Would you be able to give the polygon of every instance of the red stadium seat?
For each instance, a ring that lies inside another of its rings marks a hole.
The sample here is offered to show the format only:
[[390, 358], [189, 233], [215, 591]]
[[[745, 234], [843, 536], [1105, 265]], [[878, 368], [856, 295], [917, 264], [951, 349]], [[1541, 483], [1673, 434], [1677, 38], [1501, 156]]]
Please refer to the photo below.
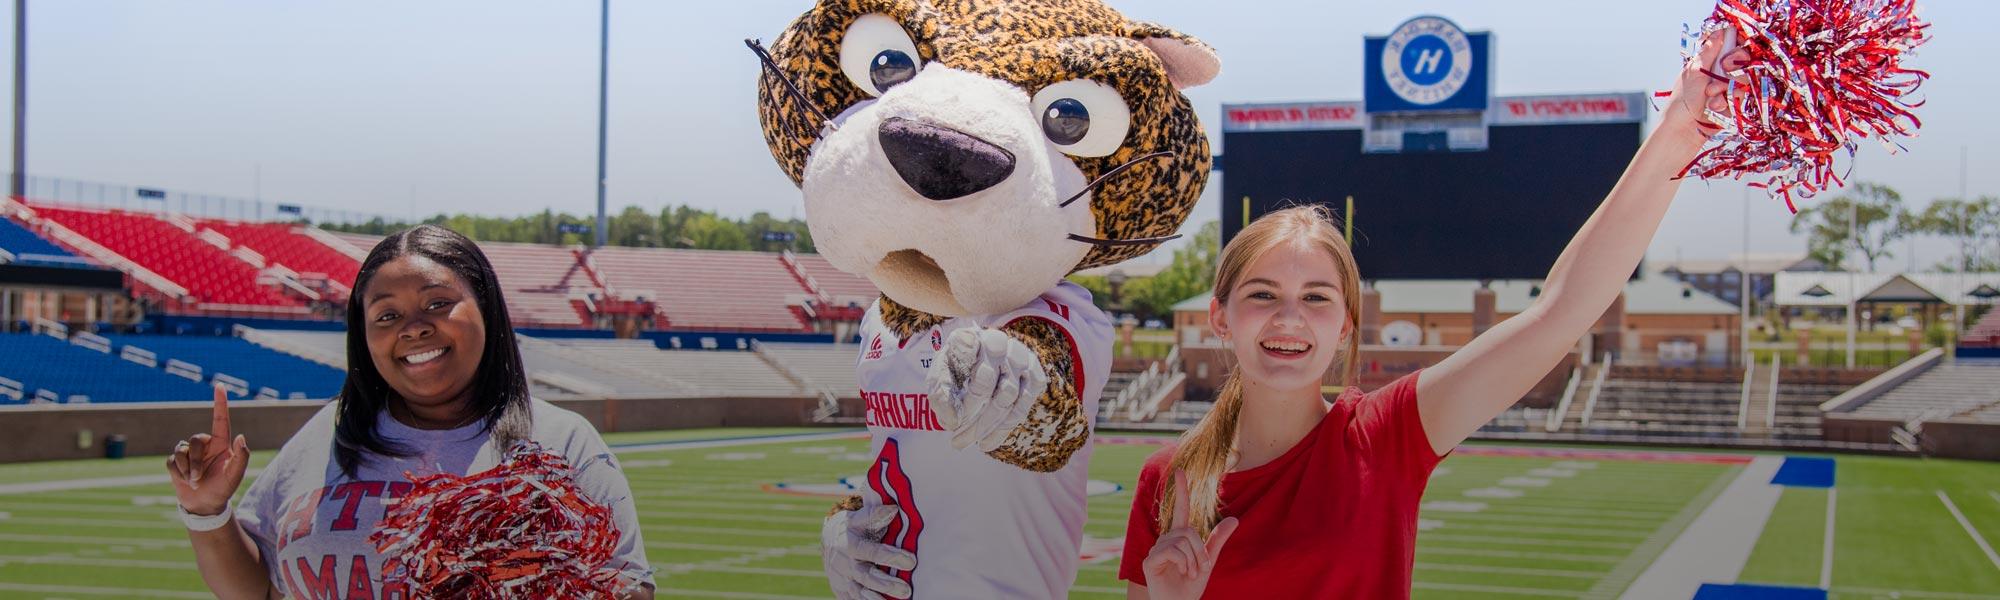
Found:
[[35, 206], [36, 213], [95, 241], [106, 248], [185, 288], [200, 301], [206, 303], [282, 307], [303, 307], [302, 301], [257, 283], [258, 270], [249, 264], [155, 214], [48, 206]]

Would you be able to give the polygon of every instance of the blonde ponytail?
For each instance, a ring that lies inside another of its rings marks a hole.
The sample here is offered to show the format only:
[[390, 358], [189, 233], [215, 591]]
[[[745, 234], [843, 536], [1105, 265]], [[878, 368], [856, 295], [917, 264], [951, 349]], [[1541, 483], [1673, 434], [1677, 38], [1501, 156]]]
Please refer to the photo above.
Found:
[[1185, 432], [1162, 480], [1160, 491], [1160, 511], [1157, 517], [1161, 532], [1168, 530], [1175, 510], [1174, 503], [1175, 477], [1185, 474], [1189, 481], [1189, 525], [1206, 537], [1219, 519], [1219, 486], [1221, 478], [1230, 464], [1242, 402], [1242, 387], [1240, 374], [1233, 366], [1218, 393], [1214, 407], [1198, 424]]

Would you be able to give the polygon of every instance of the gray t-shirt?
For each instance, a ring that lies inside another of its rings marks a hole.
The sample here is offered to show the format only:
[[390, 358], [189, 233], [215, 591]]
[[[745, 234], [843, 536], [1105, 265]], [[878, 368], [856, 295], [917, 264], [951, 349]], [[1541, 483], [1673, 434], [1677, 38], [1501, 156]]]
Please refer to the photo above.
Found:
[[[451, 430], [416, 430], [383, 413], [375, 421], [380, 436], [417, 454], [399, 458], [369, 454], [352, 479], [343, 476], [333, 455], [336, 405], [330, 402], [293, 436], [246, 491], [235, 517], [257, 546], [275, 588], [296, 599], [369, 598], [384, 600], [408, 598], [411, 593], [400, 583], [384, 584], [380, 578], [383, 559], [367, 539], [385, 514], [386, 505], [407, 494], [414, 486], [405, 472], [421, 475], [443, 472], [461, 475], [486, 470], [498, 463], [489, 435], [479, 423]], [[602, 438], [583, 417], [538, 399], [532, 401], [532, 440], [579, 468], [574, 481], [592, 499], [611, 506], [620, 538], [612, 564], [629, 578], [652, 584], [629, 484]]]

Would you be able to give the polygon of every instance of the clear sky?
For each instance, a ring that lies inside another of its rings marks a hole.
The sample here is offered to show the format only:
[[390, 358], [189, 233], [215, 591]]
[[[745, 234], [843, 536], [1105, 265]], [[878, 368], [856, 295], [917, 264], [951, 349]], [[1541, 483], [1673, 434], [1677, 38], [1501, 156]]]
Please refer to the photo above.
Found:
[[[450, 212], [518, 215], [548, 208], [581, 213], [593, 211], [599, 3], [586, 0], [269, 1], [265, 0], [30, 0], [29, 167], [32, 174], [284, 201], [402, 216]], [[1220, 103], [1360, 98], [1362, 36], [1385, 33], [1415, 14], [1438, 14], [1497, 38], [1496, 92], [1503, 95], [1660, 89], [1678, 66], [1680, 28], [1705, 16], [1713, 3], [1700, 0], [1564, 0], [1365, 2], [1317, 0], [1111, 1], [1130, 17], [1169, 24], [1216, 46], [1225, 65], [1217, 81], [1188, 92], [1219, 147]], [[770, 39], [811, 4], [804, 0], [612, 1], [608, 202], [611, 207], [687, 204], [742, 217], [756, 211], [802, 216], [800, 196], [765, 150], [753, 108], [758, 62], [740, 43], [746, 36]], [[1969, 160], [1965, 184], [1972, 195], [2000, 194], [2000, 121], [1986, 108], [2000, 91], [1992, 61], [2000, 55], [2000, 37], [1986, 30], [2000, 19], [2000, 5], [1978, 0], [1933, 0], [1921, 3], [1935, 38], [1914, 62], [1936, 75], [1924, 89], [1924, 132], [1898, 157], [1866, 145], [1851, 178], [1890, 184], [1916, 205], [1959, 193], [1962, 148]], [[1652, 247], [1651, 259], [1722, 257], [1743, 248], [1744, 188], [1735, 182], [1686, 184]], [[1753, 252], [1803, 251], [1803, 239], [1788, 234], [1782, 203], [1752, 195], [1749, 213]], [[1918, 242], [1920, 268], [1951, 256], [1948, 243]], [[1219, 217], [1216, 179], [1189, 226]], [[12, 31], [12, 10], [3, 10], [0, 36]], [[1900, 249], [1894, 266], [1906, 266], [1907, 249]]]

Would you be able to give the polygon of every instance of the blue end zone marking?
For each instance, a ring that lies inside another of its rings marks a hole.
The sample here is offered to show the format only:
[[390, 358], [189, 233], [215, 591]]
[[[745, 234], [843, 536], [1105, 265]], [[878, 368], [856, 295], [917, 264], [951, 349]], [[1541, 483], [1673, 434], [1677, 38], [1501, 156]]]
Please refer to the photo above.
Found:
[[1770, 484], [1798, 487], [1830, 488], [1835, 486], [1835, 460], [1829, 458], [1787, 457], [1778, 471], [1773, 477]]
[[1695, 593], [1694, 600], [1825, 600], [1829, 597], [1827, 591], [1815, 588], [1740, 584], [1722, 584], [1704, 583]]

